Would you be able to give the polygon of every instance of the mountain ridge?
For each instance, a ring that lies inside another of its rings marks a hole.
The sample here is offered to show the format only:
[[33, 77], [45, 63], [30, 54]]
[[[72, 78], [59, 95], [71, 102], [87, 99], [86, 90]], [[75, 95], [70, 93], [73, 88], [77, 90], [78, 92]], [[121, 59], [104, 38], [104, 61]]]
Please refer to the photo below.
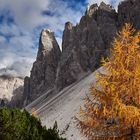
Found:
[[114, 38], [116, 34], [124, 24], [125, 22], [129, 22], [134, 25], [135, 29], [140, 29], [140, 0], [128, 0], [120, 3], [118, 7], [118, 14], [111, 5], [106, 5], [103, 1], [99, 6], [96, 4], [91, 5], [85, 12], [85, 15], [81, 17], [80, 22], [74, 27], [72, 23], [68, 22], [65, 25], [62, 41], [62, 53], [60, 50], [57, 42], [52, 32], [45, 29], [41, 31], [40, 37], [38, 53], [37, 58], [35, 62], [31, 71], [31, 76], [25, 78], [24, 83], [24, 106], [30, 103], [49, 90], [54, 89], [56, 93], [75, 82], [79, 79], [90, 73], [98, 68], [100, 64], [101, 57], [106, 57], [109, 53], [109, 49]]
[[4, 106], [13, 107], [17, 107], [21, 108], [23, 103], [22, 102], [23, 92], [23, 88], [24, 82], [23, 78], [13, 77], [5, 75], [1, 76], [0, 77], [0, 107]]

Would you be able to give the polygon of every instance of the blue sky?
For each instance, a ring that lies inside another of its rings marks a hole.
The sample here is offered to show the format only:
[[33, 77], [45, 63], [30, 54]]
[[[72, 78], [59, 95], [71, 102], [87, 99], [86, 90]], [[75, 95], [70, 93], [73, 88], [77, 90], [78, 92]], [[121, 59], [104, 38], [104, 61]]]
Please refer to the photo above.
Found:
[[98, 4], [102, 1], [106, 2], [107, 4], [111, 3], [116, 7], [121, 0], [0, 0], [0, 75], [4, 74], [8, 74], [18, 76], [22, 76], [29, 75], [32, 64], [35, 59], [38, 47], [39, 35], [42, 28], [48, 28], [55, 32], [56, 38], [61, 47], [61, 40], [65, 22], [70, 21], [74, 24], [78, 23], [86, 8], [87, 4], [98, 3]]

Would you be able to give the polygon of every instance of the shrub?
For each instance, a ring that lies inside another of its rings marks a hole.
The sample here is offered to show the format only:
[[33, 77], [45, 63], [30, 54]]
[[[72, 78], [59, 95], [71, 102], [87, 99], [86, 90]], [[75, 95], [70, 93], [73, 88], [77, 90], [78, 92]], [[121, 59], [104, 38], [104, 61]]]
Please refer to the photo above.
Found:
[[62, 138], [58, 135], [59, 132], [57, 128], [57, 124], [55, 123], [54, 127], [49, 129], [46, 129], [46, 127], [41, 125], [41, 124], [40, 120], [39, 120], [33, 116], [29, 114], [26, 110], [12, 109], [11, 110], [6, 108], [1, 108], [0, 111], [0, 139], [3, 140], [67, 140]]

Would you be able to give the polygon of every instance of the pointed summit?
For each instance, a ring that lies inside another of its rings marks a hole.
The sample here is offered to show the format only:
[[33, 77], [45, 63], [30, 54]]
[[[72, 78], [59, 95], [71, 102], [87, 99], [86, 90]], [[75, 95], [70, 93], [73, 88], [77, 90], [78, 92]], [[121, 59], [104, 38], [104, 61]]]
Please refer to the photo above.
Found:
[[95, 4], [90, 5], [88, 4], [85, 15], [87, 15], [92, 16], [95, 11], [98, 10], [98, 6], [96, 2]]
[[37, 56], [37, 60], [43, 60], [45, 56], [46, 57], [53, 49], [56, 53], [60, 52], [59, 46], [56, 40], [53, 32], [52, 32], [48, 29], [44, 29], [41, 31], [39, 43], [39, 47]]
[[25, 82], [24, 83], [25, 90], [23, 90], [27, 93], [23, 93], [28, 96], [25, 101], [24, 105], [34, 100], [38, 97], [43, 94], [43, 92], [53, 88], [55, 82], [56, 76], [56, 72], [57, 68], [61, 53], [59, 46], [55, 38], [54, 33], [47, 29], [44, 29], [41, 31], [39, 43], [39, 47], [36, 61], [34, 63], [31, 72], [30, 78], [26, 78]]
[[115, 10], [111, 5], [107, 4], [102, 1], [100, 4], [99, 8], [106, 11], [111, 12], [111, 11], [115, 11]]

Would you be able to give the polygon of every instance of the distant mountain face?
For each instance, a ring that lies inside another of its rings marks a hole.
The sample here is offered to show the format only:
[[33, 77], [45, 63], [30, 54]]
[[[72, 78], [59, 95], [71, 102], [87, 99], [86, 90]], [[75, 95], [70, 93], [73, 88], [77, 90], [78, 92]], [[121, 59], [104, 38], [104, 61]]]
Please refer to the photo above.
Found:
[[75, 82], [83, 77], [89, 73], [90, 73], [99, 67], [100, 61], [100, 57], [108, 55], [108, 50], [111, 46], [111, 43], [118, 30], [127, 22], [133, 24], [136, 29], [140, 29], [140, 0], [126, 0], [118, 6], [118, 13], [109, 5], [102, 2], [99, 7], [95, 4], [91, 5], [86, 11], [84, 16], [82, 16], [80, 22], [75, 26], [72, 25], [72, 23], [68, 22], [65, 24], [65, 28], [63, 33], [62, 44], [62, 53], [60, 50], [57, 42], [52, 32], [48, 30], [42, 30], [40, 37], [39, 48], [37, 58], [35, 62], [31, 71], [31, 76], [25, 78], [24, 83], [24, 105], [28, 104], [39, 97], [45, 92], [52, 90], [56, 93], [61, 90], [65, 87]]
[[4, 106], [15, 107], [22, 107], [23, 89], [24, 80], [20, 78], [17, 78], [9, 76], [0, 76], [0, 107]]
[[60, 60], [61, 52], [57, 42], [54, 36], [54, 33], [49, 30], [45, 29], [41, 32], [39, 44], [39, 48], [36, 60], [33, 65], [33, 69], [32, 67], [30, 78], [28, 77], [25, 78], [24, 83], [24, 105], [28, 104], [29, 103], [37, 98], [41, 95], [42, 95], [44, 91], [54, 88], [56, 76], [58, 64], [59, 60]]

